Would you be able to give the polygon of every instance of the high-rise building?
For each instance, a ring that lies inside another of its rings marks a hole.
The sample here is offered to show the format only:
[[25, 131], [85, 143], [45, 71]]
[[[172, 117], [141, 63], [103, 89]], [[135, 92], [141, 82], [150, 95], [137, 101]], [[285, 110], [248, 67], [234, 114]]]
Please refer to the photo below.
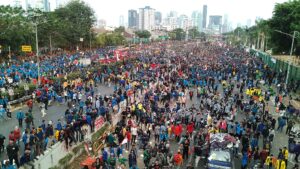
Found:
[[168, 17], [177, 17], [178, 13], [175, 11], [170, 11], [170, 14], [169, 12]]
[[193, 27], [193, 25], [192, 20], [185, 15], [180, 15], [179, 19], [178, 17], [178, 22], [179, 28], [182, 28], [183, 30], [187, 30]]
[[56, 0], [56, 8], [60, 8], [64, 6], [64, 4], [65, 6], [68, 1], [69, 0], [67, 0]]
[[202, 25], [204, 29], [206, 28], [207, 20], [207, 5], [203, 5], [203, 12], [202, 10], [203, 16]]
[[211, 15], [213, 16], [209, 16], [209, 20], [208, 29], [209, 29], [215, 33], [216, 33], [220, 34], [222, 31], [222, 16], [216, 15]]
[[119, 17], [119, 26], [125, 26], [124, 21], [124, 17], [125, 16], [121, 15]]
[[222, 29], [222, 33], [225, 33], [229, 31], [229, 28], [228, 15], [226, 14], [225, 13], [224, 18]]
[[14, 2], [13, 6], [16, 7], [22, 7], [21, 0], [14, 0]]
[[32, 0], [25, 0], [25, 6], [26, 10], [29, 10], [30, 8], [34, 8], [34, 1]]
[[159, 11], [155, 12], [155, 25], [160, 25], [162, 21], [162, 16], [161, 12], [157, 12]]
[[144, 8], [140, 8], [139, 11], [139, 15], [138, 26], [139, 24], [138, 28], [141, 30], [145, 30], [152, 31], [150, 30], [154, 29], [155, 25], [155, 19], [154, 12], [155, 14], [155, 9], [151, 8], [149, 7], [151, 6], [147, 6]]
[[197, 27], [198, 31], [202, 32], [203, 30], [203, 28], [202, 23], [203, 25], [202, 19], [203, 21], [202, 13], [198, 11], [193, 11], [191, 18], [192, 18], [192, 27]]
[[41, 11], [48, 12], [50, 11], [50, 7], [49, 0], [36, 0], [35, 4], [35, 8], [37, 8], [41, 10]]
[[106, 20], [102, 19], [98, 20], [98, 23], [97, 24], [99, 28], [103, 28], [106, 27]]
[[48, 12], [50, 11], [50, 4], [49, 0], [25, 0], [25, 6], [26, 10], [30, 10], [28, 9], [33, 8], [40, 9], [41, 11]]
[[128, 27], [131, 28], [137, 28], [138, 26], [137, 21], [138, 23], [138, 14], [136, 10], [129, 10], [128, 13]]

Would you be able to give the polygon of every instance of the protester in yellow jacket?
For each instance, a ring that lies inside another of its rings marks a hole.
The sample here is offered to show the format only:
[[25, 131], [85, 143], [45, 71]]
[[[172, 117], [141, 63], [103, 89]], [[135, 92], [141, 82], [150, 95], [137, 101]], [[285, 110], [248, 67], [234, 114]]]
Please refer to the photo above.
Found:
[[265, 165], [271, 167], [269, 168], [274, 168], [272, 167], [276, 166], [277, 158], [272, 155], [274, 154], [272, 154], [268, 156], [265, 161]]
[[286, 165], [285, 160], [278, 159], [276, 165], [276, 169], [286, 169]]
[[287, 147], [284, 147], [282, 151], [283, 155], [284, 155], [284, 159], [287, 160], [288, 160], [288, 155], [289, 153]]

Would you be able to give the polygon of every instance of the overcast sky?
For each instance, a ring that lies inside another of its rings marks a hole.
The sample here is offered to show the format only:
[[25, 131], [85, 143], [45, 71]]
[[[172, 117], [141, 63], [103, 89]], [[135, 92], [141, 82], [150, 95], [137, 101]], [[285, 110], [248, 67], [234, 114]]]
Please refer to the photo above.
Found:
[[[208, 7], [208, 15], [221, 15], [228, 14], [229, 21], [232, 22], [233, 26], [236, 26], [237, 23], [241, 23], [242, 25], [246, 25], [247, 20], [251, 19], [253, 25], [256, 17], [260, 17], [266, 19], [272, 17], [272, 12], [276, 3], [282, 3], [288, 0], [83, 0], [93, 8], [95, 12], [98, 19], [104, 19], [107, 21], [107, 25], [112, 26], [119, 26], [119, 19], [120, 15], [124, 15], [125, 21], [127, 23], [127, 14], [129, 9], [135, 9], [137, 10], [145, 6], [150, 6], [158, 11], [162, 12], [164, 18], [170, 10], [176, 11], [180, 14], [185, 14], [190, 17], [193, 11], [198, 10], [202, 11], [202, 8], [205, 3]], [[15, 0], [0, 0], [1, 5], [13, 4]], [[51, 4], [51, 8], [56, 7], [56, 0], [49, 0]], [[59, 1], [66, 2], [70, 0], [57, 0]]]

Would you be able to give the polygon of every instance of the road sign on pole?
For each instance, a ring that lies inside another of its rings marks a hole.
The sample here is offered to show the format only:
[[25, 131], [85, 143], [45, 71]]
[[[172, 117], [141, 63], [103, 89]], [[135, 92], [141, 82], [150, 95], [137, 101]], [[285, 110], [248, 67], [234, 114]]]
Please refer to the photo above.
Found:
[[25, 52], [31, 52], [32, 51], [32, 47], [27, 45], [22, 45], [22, 51]]

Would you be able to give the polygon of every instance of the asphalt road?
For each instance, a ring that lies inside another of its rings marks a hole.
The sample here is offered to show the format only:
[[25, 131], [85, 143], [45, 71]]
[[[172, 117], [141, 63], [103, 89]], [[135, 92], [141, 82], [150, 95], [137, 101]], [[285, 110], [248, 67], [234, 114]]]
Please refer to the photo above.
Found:
[[[33, 108], [34, 122], [35, 125], [40, 125], [43, 119], [46, 120], [47, 121], [52, 120], [55, 124], [59, 118], [63, 119], [64, 113], [66, 109], [66, 104], [61, 104], [54, 102], [48, 107], [47, 115], [43, 118], [40, 111], [39, 105], [36, 103]], [[0, 121], [0, 133], [6, 136], [6, 141], [5, 146], [7, 143], [8, 135], [14, 128], [18, 123], [15, 117], [16, 115], [16, 111], [12, 114], [13, 118], [5, 121]], [[288, 137], [284, 133], [280, 133], [276, 132], [276, 135], [274, 140], [272, 153], [277, 156], [278, 152], [278, 149], [284, 146], [287, 146], [287, 141]], [[100, 85], [97, 89], [95, 94], [99, 94], [103, 95], [107, 94], [111, 94], [113, 90], [113, 86], [109, 87]], [[138, 152], [139, 159], [138, 164], [140, 168], [144, 167], [143, 159], [142, 155], [144, 151], [140, 150]], [[188, 107], [195, 103], [195, 106], [199, 105], [200, 100], [194, 97], [193, 101], [188, 100], [187, 103]], [[173, 152], [177, 152], [179, 146], [177, 142], [171, 141], [171, 149]], [[271, 100], [269, 103], [269, 108], [270, 112], [276, 112], [275, 111], [274, 103], [271, 98]], [[235, 165], [236, 169], [239, 169], [241, 165], [241, 160], [237, 158], [235, 161]], [[237, 114], [237, 120], [241, 121], [245, 117], [244, 114]], [[6, 153], [0, 153], [0, 160], [7, 159]], [[191, 163], [193, 160], [189, 159], [184, 161], [184, 166], [181, 168], [185, 168], [186, 165]], [[25, 112], [27, 111], [27, 107], [22, 107], [21, 110]], [[198, 166], [204, 166], [204, 162], [202, 160]], [[290, 161], [288, 168], [295, 164]], [[154, 139], [152, 135], [150, 142], [154, 143]], [[24, 148], [21, 142], [21, 151], [22, 153]], [[127, 152], [125, 152], [125, 157], [127, 157]], [[275, 113], [274, 113], [274, 116], [279, 116]], [[222, 89], [220, 86], [219, 90], [222, 91]], [[262, 144], [260, 141], [260, 148]]]
[[[64, 114], [67, 107], [65, 103], [60, 104], [56, 102], [52, 102], [48, 108], [49, 109], [45, 112], [48, 114], [44, 117], [42, 117], [40, 106], [38, 103], [34, 103], [33, 109], [34, 125], [38, 126], [42, 124], [42, 120], [46, 120], [46, 125], [50, 120], [53, 121], [53, 122], [55, 126], [57, 121], [59, 119], [64, 119]], [[8, 142], [8, 136], [10, 132], [14, 130], [15, 126], [18, 126], [18, 122], [16, 118], [16, 112], [20, 111], [20, 110], [24, 112], [28, 111], [28, 110], [27, 106], [23, 106], [16, 110], [12, 113], [12, 119], [5, 120], [1, 119], [0, 122], [0, 133], [4, 135], [6, 137], [5, 144], [6, 146]], [[113, 91], [113, 87], [109, 87], [102, 85], [101, 85], [97, 87], [97, 91], [95, 91], [95, 95], [106, 95], [111, 94]], [[0, 155], [0, 159], [1, 161], [7, 159], [6, 151], [5, 153], [1, 152]], [[23, 151], [24, 147], [23, 143], [20, 143], [21, 149], [20, 153], [24, 152]], [[23, 128], [21, 128], [22, 133], [23, 132], [25, 127], [25, 123], [23, 120]]]

